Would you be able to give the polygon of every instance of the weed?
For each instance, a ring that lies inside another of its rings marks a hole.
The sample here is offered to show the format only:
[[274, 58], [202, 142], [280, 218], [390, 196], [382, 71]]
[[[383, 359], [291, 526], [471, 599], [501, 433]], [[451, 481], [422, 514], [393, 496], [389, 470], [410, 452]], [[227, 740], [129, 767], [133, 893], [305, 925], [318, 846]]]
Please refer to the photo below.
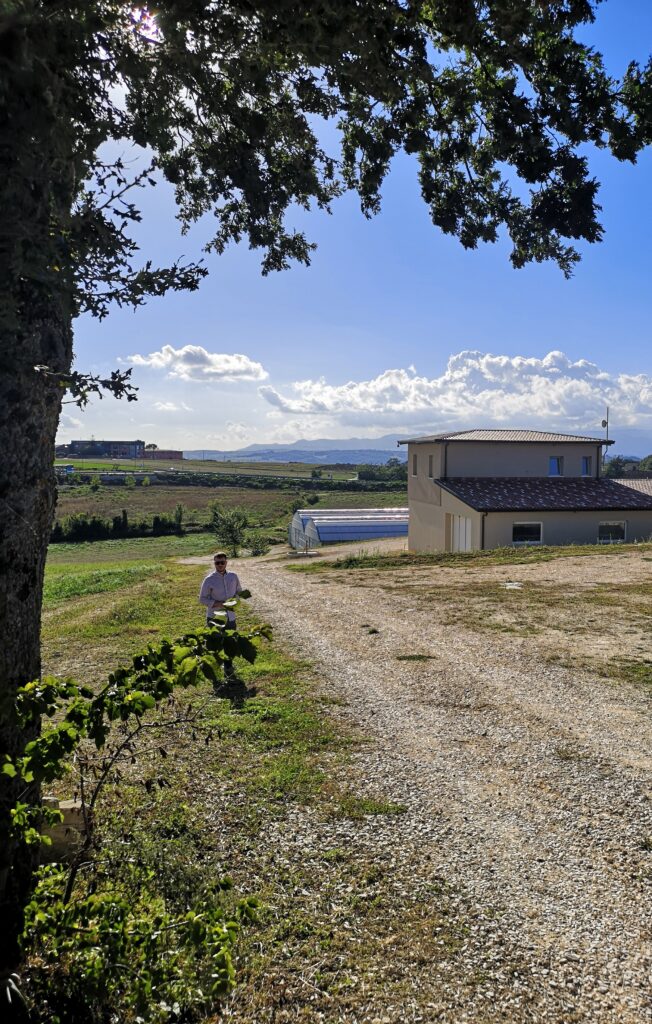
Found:
[[559, 745], [554, 748], [555, 755], [562, 761], [571, 762], [584, 760], [588, 756], [584, 752], [580, 750], [574, 745], [569, 743]]
[[631, 659], [615, 659], [609, 663], [609, 667], [613, 674], [626, 681], [645, 686], [652, 686], [652, 660], [646, 659], [639, 661]]
[[346, 793], [340, 797], [335, 813], [340, 816], [358, 820], [362, 819], [367, 816], [404, 814], [407, 809], [404, 805], [380, 798], [364, 797], [351, 793]]

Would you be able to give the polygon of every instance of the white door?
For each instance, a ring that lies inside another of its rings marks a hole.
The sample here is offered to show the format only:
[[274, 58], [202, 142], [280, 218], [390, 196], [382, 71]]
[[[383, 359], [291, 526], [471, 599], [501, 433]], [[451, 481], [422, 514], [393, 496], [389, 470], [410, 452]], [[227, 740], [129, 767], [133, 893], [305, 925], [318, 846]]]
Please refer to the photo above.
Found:
[[452, 552], [467, 552], [472, 550], [472, 520], [468, 517], [452, 515]]

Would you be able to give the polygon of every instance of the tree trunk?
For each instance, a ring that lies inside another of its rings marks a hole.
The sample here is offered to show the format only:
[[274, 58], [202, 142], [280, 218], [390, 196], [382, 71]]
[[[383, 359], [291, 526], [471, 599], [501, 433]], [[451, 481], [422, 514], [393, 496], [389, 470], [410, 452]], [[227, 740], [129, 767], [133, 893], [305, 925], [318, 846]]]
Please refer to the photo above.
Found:
[[[52, 19], [38, 16], [38, 5], [28, 14], [22, 11], [4, 21], [0, 33], [0, 72], [3, 90], [0, 105], [0, 382], [0, 716], [0, 762], [20, 755], [39, 727], [21, 728], [12, 712], [17, 689], [40, 676], [40, 624], [44, 568], [56, 499], [53, 456], [63, 391], [56, 381], [34, 368], [47, 365], [53, 373], [68, 374], [72, 363], [72, 281], [67, 241], [73, 195], [73, 121], [66, 109], [66, 77], [60, 73], [59, 39]], [[29, 789], [5, 775], [0, 777], [0, 974], [15, 968], [19, 958], [19, 940], [23, 927], [23, 909], [29, 894], [36, 851], [17, 840], [11, 830], [10, 810], [18, 800], [32, 804], [39, 796], [37, 786]]]
[[[0, 696], [0, 757], [20, 755], [27, 741], [35, 735], [36, 728], [21, 729], [12, 714], [11, 706], [17, 689], [40, 675], [40, 625], [44, 568], [56, 499], [56, 490], [53, 467], [55, 439], [61, 404], [61, 389], [33, 368], [44, 364], [61, 373], [70, 367], [72, 359], [72, 330], [61, 315], [54, 315], [51, 319], [32, 322], [26, 332], [6, 332], [1, 340], [0, 417], [0, 573], [3, 583], [0, 598]], [[9, 811], [18, 798], [30, 804], [38, 795], [4, 776], [0, 794], [0, 970], [14, 967], [18, 958], [18, 941], [23, 925], [23, 908], [30, 889], [34, 851], [11, 836]]]

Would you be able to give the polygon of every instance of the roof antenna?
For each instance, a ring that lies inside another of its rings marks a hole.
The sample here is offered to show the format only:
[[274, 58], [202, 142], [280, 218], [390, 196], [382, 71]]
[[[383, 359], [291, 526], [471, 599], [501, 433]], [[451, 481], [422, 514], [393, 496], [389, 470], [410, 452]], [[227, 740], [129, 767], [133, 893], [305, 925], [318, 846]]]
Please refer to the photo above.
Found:
[[603, 467], [606, 466], [609, 439], [609, 408], [607, 405], [606, 410], [606, 418], [601, 421], [601, 426], [606, 429], [606, 434], [605, 443], [603, 451], [602, 460]]

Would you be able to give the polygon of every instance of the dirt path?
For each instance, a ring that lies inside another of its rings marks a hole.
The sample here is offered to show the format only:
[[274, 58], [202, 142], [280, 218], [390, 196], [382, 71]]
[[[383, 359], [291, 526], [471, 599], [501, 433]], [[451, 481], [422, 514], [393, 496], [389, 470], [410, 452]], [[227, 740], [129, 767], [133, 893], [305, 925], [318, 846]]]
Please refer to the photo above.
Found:
[[[372, 740], [355, 765], [369, 791], [405, 804], [408, 813], [368, 826], [367, 836], [383, 855], [389, 847], [399, 869], [421, 883], [443, 879], [454, 897], [452, 911], [471, 923], [451, 970], [446, 971], [446, 955], [424, 969], [440, 972], [436, 1003], [419, 1004], [418, 984], [412, 1005], [389, 1009], [385, 1021], [552, 1022], [556, 1024], [638, 1024], [652, 1020], [652, 809], [652, 718], [649, 692], [544, 660], [541, 646], [524, 636], [469, 628], [461, 620], [447, 621], [431, 588], [475, 586], [478, 581], [497, 585], [508, 580], [576, 591], [614, 583], [650, 581], [650, 561], [635, 553], [621, 557], [581, 557], [531, 565], [390, 571], [290, 573], [281, 559], [238, 561], [238, 573], [254, 594], [254, 610], [272, 624], [277, 638], [314, 663], [325, 690], [343, 701], [337, 712], [363, 730]], [[566, 632], [573, 639], [572, 605]]]
[[[652, 815], [650, 805], [652, 734], [650, 697], [638, 689], [547, 663], [519, 639], [442, 625], [425, 602], [388, 601], [387, 583], [374, 572], [362, 584], [359, 573], [304, 575], [288, 572], [281, 563], [250, 561], [242, 565], [242, 575], [255, 594], [255, 609], [272, 623], [278, 636], [317, 665], [325, 687], [347, 701], [344, 712], [376, 740], [373, 749], [362, 756], [360, 766], [373, 787], [407, 803], [410, 813], [395, 827], [416, 838], [424, 856], [414, 870], [428, 870], [458, 887], [468, 904], [480, 903], [494, 931], [469, 938], [469, 964], [485, 972], [497, 1019], [614, 1022], [652, 1021], [651, 968]], [[623, 563], [608, 557], [481, 570], [483, 577], [564, 581], [583, 579], [588, 586], [622, 577]], [[453, 1018], [443, 1002], [441, 1020], [480, 1020], [473, 1005], [458, 1005]], [[649, 578], [649, 565], [634, 556], [626, 568], [627, 579]], [[410, 654], [429, 656], [422, 662], [396, 660]], [[414, 842], [408, 843], [405, 856], [414, 856]], [[418, 572], [425, 585], [428, 570]]]

